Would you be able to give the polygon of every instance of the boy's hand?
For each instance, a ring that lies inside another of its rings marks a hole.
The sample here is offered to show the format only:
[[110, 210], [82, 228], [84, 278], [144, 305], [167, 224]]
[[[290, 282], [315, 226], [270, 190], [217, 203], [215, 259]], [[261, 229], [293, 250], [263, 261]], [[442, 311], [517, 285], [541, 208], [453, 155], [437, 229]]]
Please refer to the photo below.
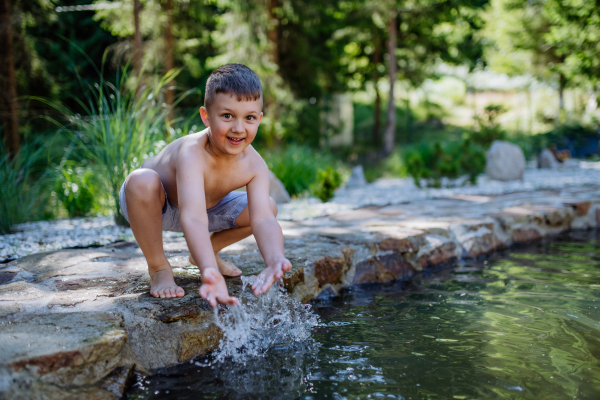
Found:
[[216, 268], [208, 268], [203, 270], [202, 275], [202, 284], [199, 289], [199, 293], [202, 298], [207, 300], [212, 307], [216, 307], [218, 301], [220, 304], [238, 305], [238, 302], [237, 298], [229, 296], [224, 278]]
[[254, 295], [256, 296], [267, 291], [275, 281], [282, 278], [284, 273], [291, 270], [292, 268], [290, 261], [283, 257], [282, 259], [269, 263], [265, 269], [258, 276], [255, 282], [252, 286], [252, 288], [254, 291]]

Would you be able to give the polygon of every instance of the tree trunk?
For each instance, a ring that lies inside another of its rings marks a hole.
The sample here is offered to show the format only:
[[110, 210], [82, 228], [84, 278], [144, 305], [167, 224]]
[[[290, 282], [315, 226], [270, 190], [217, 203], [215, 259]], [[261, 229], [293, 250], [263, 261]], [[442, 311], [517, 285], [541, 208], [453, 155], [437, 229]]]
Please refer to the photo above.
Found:
[[[166, 2], [167, 22], [165, 30], [166, 57], [165, 64], [165, 69], [170, 72], [174, 67], [174, 38], [172, 32], [172, 22], [173, 4], [173, 0], [167, 0]], [[174, 102], [174, 81], [172, 80], [166, 84], [167, 89], [165, 93], [165, 101], [170, 110], [168, 117], [168, 121], [171, 122], [174, 118], [173, 104]]]
[[268, 13], [270, 23], [268, 31], [268, 38], [270, 43], [272, 47], [271, 52], [271, 58], [275, 65], [279, 66], [278, 41], [278, 18], [275, 13], [275, 9], [279, 6], [278, 0], [270, 0], [269, 4]]
[[379, 91], [377, 85], [379, 80], [378, 76], [374, 83], [375, 85], [375, 89], [376, 97], [375, 101], [374, 122], [373, 141], [376, 146], [380, 145], [381, 137], [380, 139], [381, 117], [381, 99]]
[[380, 62], [380, 42], [376, 40], [373, 59], [373, 63], [375, 67], [374, 72], [373, 78], [376, 97], [375, 101], [374, 122], [373, 141], [375, 145], [379, 146], [380, 144], [381, 113], [381, 99], [380, 94], [378, 88], [379, 76], [379, 72], [377, 68]]
[[142, 66], [142, 57], [143, 53], [142, 48], [142, 39], [141, 35], [140, 28], [139, 14], [141, 9], [141, 5], [139, 0], [134, 0], [134, 9], [133, 7], [134, 15], [134, 25], [135, 29], [134, 38], [134, 65], [135, 75], [139, 82]]
[[18, 154], [20, 147], [19, 127], [18, 120], [17, 87], [15, 72], [13, 52], [13, 36], [10, 0], [0, 0], [0, 33], [2, 40], [0, 47], [0, 51], [4, 71], [0, 79], [2, 84], [1, 101], [1, 114], [4, 125], [4, 138], [6, 151], [13, 157]]
[[389, 39], [387, 43], [389, 58], [389, 66], [388, 70], [390, 85], [388, 105], [386, 127], [384, 137], [383, 152], [386, 156], [392, 153], [394, 146], [396, 116], [394, 98], [394, 88], [397, 71], [397, 61], [395, 53], [397, 42], [396, 18], [394, 15], [388, 22]]
[[560, 123], [565, 122], [566, 116], [565, 117], [564, 96], [564, 91], [566, 84], [566, 78], [562, 73], [560, 74], [559, 75], [559, 86], [558, 90], [559, 100], [559, 119]]

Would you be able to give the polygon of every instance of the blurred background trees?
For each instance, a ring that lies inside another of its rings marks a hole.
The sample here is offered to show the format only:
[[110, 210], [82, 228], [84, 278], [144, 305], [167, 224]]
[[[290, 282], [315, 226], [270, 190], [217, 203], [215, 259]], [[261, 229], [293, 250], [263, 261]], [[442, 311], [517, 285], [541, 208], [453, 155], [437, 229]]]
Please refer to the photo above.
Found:
[[[529, 158], [555, 138], [549, 132], [584, 132], [578, 135], [593, 135], [598, 129], [597, 109], [600, 71], [600, 5], [598, 1], [558, 0], [323, 0], [316, 2], [306, 0], [1, 0], [0, 123], [7, 161], [18, 155], [20, 145], [43, 146], [46, 154], [38, 163], [65, 180], [64, 164], [77, 171], [72, 161], [93, 168], [99, 167], [87, 157], [73, 118], [89, 119], [90, 104], [97, 104], [99, 86], [109, 84], [139, 96], [175, 68], [159, 94], [147, 101], [160, 101], [166, 116], [155, 128], [164, 142], [204, 128], [196, 111], [202, 105], [204, 85], [212, 70], [226, 62], [244, 63], [258, 73], [264, 87], [264, 119], [255, 143], [271, 165], [282, 165], [277, 155], [295, 151], [304, 158], [311, 153], [323, 166], [336, 167], [343, 176], [349, 165], [364, 164], [367, 178], [410, 173], [427, 176], [467, 174], [472, 181], [479, 170], [462, 171], [467, 166], [459, 153], [482, 154], [493, 138], [505, 138], [521, 144]], [[307, 192], [319, 173], [297, 163], [306, 174], [290, 173], [285, 185], [297, 196]], [[426, 172], [418, 163], [437, 155], [451, 163]], [[55, 206], [43, 215], [61, 215], [72, 206]], [[131, 155], [138, 161], [155, 150], [151, 145], [143, 154]], [[49, 205], [71, 196], [63, 195], [48, 200]], [[93, 204], [90, 211], [103, 209]]]

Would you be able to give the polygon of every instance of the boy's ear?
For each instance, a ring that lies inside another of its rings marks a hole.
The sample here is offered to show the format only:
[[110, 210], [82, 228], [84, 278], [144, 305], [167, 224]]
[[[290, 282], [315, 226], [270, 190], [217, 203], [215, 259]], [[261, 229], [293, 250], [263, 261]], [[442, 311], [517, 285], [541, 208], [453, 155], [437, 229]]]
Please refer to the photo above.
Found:
[[[203, 106], [199, 108], [200, 115], [204, 125], [207, 127], [211, 126], [210, 125], [209, 117], [206, 108]], [[262, 113], [261, 116], [262, 118]]]

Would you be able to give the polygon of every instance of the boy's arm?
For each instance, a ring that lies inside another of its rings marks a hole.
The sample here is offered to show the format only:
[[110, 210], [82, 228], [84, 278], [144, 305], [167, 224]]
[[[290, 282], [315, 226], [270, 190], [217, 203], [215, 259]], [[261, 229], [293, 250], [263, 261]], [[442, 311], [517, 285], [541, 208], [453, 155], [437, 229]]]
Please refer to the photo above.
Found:
[[292, 266], [290, 262], [284, 256], [283, 236], [281, 228], [274, 216], [271, 208], [269, 194], [270, 176], [267, 166], [261, 161], [257, 167], [257, 172], [253, 179], [247, 184], [247, 193], [249, 205], [249, 212], [251, 228], [266, 265], [265, 269], [259, 276], [257, 280], [252, 287], [255, 295], [266, 292], [273, 283], [282, 277], [284, 272], [291, 270]]
[[180, 218], [186, 242], [194, 260], [196, 261], [202, 277], [202, 284], [199, 290], [200, 296], [208, 301], [214, 307], [219, 303], [237, 305], [237, 298], [229, 296], [224, 278], [219, 272], [210, 239], [203, 177], [204, 167], [203, 162], [199, 159], [192, 146], [181, 145], [177, 159], [176, 172], [178, 203], [180, 210]]

